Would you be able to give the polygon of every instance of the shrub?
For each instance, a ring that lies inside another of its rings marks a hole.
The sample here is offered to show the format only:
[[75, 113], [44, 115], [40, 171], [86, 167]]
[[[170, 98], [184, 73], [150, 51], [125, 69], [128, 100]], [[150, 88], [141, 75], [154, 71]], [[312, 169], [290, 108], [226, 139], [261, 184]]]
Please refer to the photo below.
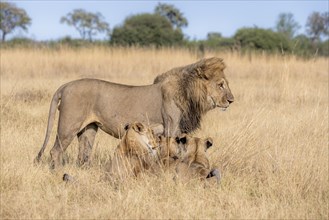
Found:
[[234, 38], [236, 42], [242, 49], [243, 50], [264, 50], [270, 52], [286, 51], [291, 51], [291, 46], [289, 41], [283, 34], [275, 32], [271, 30], [258, 28], [243, 28], [238, 30], [234, 36]]
[[111, 44], [118, 45], [129, 46], [133, 45], [148, 46], [169, 46], [181, 43], [183, 42], [183, 33], [178, 29], [174, 29], [169, 21], [165, 18], [159, 15], [151, 14], [139, 14], [127, 18], [122, 26], [116, 27], [113, 30], [111, 38]]

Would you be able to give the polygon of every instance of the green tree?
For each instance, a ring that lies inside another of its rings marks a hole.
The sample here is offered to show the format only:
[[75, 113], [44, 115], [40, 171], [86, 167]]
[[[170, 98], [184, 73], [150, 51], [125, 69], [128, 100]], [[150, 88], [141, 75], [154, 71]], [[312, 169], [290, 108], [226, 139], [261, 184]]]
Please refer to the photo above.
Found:
[[116, 27], [113, 30], [111, 38], [111, 42], [112, 44], [129, 46], [132, 45], [148, 46], [152, 45], [159, 46], [167, 46], [182, 43], [183, 39], [183, 33], [178, 29], [174, 29], [169, 21], [163, 17], [159, 15], [146, 13], [132, 16], [127, 18], [122, 26]]
[[221, 39], [222, 38], [222, 34], [218, 32], [209, 32], [207, 35], [207, 40], [214, 40]]
[[167, 18], [174, 27], [177, 28], [181, 29], [182, 27], [186, 27], [188, 26], [188, 22], [186, 18], [183, 15], [174, 5], [162, 3], [158, 3], [158, 4], [155, 9], [155, 14], [157, 14], [166, 18]]
[[279, 13], [278, 19], [276, 24], [276, 28], [277, 32], [284, 34], [287, 38], [291, 39], [295, 36], [296, 32], [300, 29], [301, 26], [294, 20], [293, 15], [292, 13], [281, 13], [280, 15]]
[[27, 26], [31, 24], [31, 19], [28, 15], [25, 10], [22, 9], [15, 6], [14, 4], [6, 2], [0, 2], [0, 29], [2, 33], [2, 41], [4, 42], [7, 35], [13, 32], [15, 29], [20, 28], [26, 31], [27, 31]]
[[324, 21], [324, 33], [328, 38], [329, 34], [329, 12], [325, 12], [322, 14]]
[[327, 12], [321, 14], [318, 12], [314, 12], [308, 17], [306, 25], [306, 30], [309, 36], [311, 37], [312, 41], [313, 42], [320, 41], [320, 37], [323, 35], [328, 36], [329, 34], [329, 13]]
[[291, 49], [290, 43], [288, 39], [284, 35], [280, 33], [274, 32], [271, 30], [264, 29], [258, 28], [243, 28], [238, 30], [234, 36], [234, 38], [236, 42], [242, 49], [247, 50], [263, 50], [271, 52], [280, 51], [290, 51]]
[[85, 10], [81, 9], [76, 9], [66, 15], [67, 16], [62, 17], [60, 21], [61, 23], [65, 23], [76, 28], [82, 38], [82, 39], [92, 41], [92, 37], [98, 33], [106, 33], [108, 34], [110, 30], [109, 27], [109, 23], [105, 22], [103, 17], [100, 13], [96, 13], [86, 12]]
[[319, 55], [326, 56], [328, 57], [329, 55], [329, 39], [328, 39], [324, 41], [319, 44]]
[[297, 36], [292, 40], [293, 46], [293, 52], [296, 56], [297, 55], [305, 57], [309, 57], [315, 53], [315, 50], [313, 49], [311, 40], [305, 35], [303, 34], [301, 34]]
[[201, 42], [204, 46], [206, 49], [211, 50], [215, 49], [226, 50], [231, 50], [233, 47], [235, 42], [233, 38], [226, 38], [221, 35], [221, 33], [217, 32], [209, 32], [207, 35], [207, 40]]

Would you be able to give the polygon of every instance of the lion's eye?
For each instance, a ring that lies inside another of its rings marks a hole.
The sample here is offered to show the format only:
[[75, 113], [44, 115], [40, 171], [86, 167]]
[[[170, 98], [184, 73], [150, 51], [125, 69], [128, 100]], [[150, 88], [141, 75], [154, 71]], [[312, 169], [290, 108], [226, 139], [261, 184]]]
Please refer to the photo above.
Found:
[[218, 86], [218, 87], [222, 89], [223, 87], [224, 89], [224, 84], [223, 83], [219, 83]]

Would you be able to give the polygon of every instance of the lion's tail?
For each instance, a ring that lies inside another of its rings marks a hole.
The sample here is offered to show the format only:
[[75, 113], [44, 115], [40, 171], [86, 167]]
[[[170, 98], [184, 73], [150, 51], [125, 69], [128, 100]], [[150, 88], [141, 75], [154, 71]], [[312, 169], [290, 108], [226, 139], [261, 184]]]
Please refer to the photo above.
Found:
[[49, 112], [47, 129], [45, 139], [43, 145], [34, 161], [35, 163], [39, 163], [42, 155], [43, 154], [50, 137], [54, 122], [56, 113], [56, 111], [59, 101], [61, 100], [63, 87], [66, 85], [63, 85], [56, 91], [52, 99]]

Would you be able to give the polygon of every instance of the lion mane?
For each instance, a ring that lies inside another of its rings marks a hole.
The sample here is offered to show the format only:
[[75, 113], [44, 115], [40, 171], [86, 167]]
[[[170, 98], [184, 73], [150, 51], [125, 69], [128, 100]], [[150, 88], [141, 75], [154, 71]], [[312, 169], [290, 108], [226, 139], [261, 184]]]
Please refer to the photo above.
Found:
[[174, 96], [175, 104], [179, 107], [182, 112], [181, 118], [179, 123], [179, 127], [182, 133], [189, 133], [201, 127], [200, 126], [202, 115], [208, 110], [207, 97], [207, 87], [204, 85], [203, 80], [207, 80], [216, 75], [225, 79], [223, 72], [223, 70], [227, 67], [221, 58], [214, 57], [207, 59], [203, 59], [198, 62], [186, 66], [175, 68], [156, 77], [153, 83], [163, 83], [164, 86], [171, 87], [171, 90], [175, 92]]

